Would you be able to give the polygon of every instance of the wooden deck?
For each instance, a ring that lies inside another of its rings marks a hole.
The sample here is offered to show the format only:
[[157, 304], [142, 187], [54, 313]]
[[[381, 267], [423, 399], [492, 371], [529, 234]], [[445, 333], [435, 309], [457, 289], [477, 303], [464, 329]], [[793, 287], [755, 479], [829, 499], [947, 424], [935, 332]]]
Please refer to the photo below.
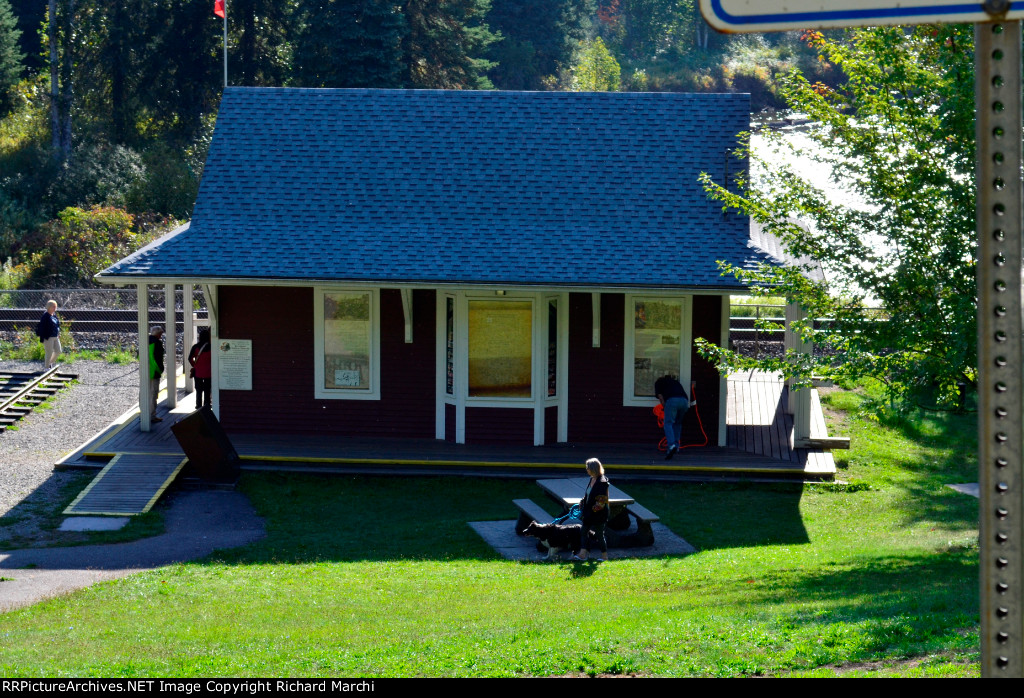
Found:
[[[242, 470], [279, 470], [295, 472], [343, 472], [425, 474], [475, 474], [532, 477], [552, 476], [559, 477], [582, 470], [586, 458], [597, 456], [617, 477], [644, 478], [719, 478], [824, 480], [835, 477], [834, 461], [828, 452], [792, 448], [792, 419], [783, 411], [783, 384], [776, 378], [763, 374], [730, 377], [727, 422], [727, 447], [684, 448], [669, 462], [656, 449], [657, 431], [653, 429], [650, 444], [571, 443], [548, 446], [488, 446], [449, 443], [430, 439], [366, 439], [320, 435], [273, 435], [229, 432], [229, 437], [241, 460]], [[58, 467], [98, 467], [118, 454], [184, 456], [169, 426], [194, 408], [194, 396], [179, 393], [178, 408], [146, 434], [139, 430], [137, 410], [125, 414], [100, 435], [60, 461]], [[815, 423], [823, 432], [824, 421], [815, 402]]]
[[[746, 453], [760, 455], [799, 466], [809, 475], [822, 476], [835, 475], [835, 464], [830, 452], [814, 449], [794, 448], [792, 416], [785, 412], [789, 397], [779, 376], [760, 372], [746, 372], [729, 378], [729, 398], [727, 408], [727, 446]], [[828, 436], [817, 391], [811, 390], [811, 437]]]

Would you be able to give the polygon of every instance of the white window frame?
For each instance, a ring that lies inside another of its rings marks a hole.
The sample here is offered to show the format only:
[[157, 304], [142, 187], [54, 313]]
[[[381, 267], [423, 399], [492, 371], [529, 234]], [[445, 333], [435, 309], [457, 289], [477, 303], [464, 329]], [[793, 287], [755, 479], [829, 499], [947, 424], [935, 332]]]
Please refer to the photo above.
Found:
[[[334, 400], [381, 400], [380, 379], [380, 316], [379, 289], [344, 287], [314, 287], [314, 322], [315, 398]], [[369, 294], [371, 307], [370, 318], [371, 325], [370, 340], [370, 388], [363, 390], [325, 388], [325, 362], [324, 352], [325, 348], [324, 325], [324, 296], [331, 293], [354, 293]]]
[[692, 296], [657, 294], [626, 294], [625, 299], [624, 344], [624, 371], [623, 406], [653, 407], [659, 403], [656, 397], [635, 397], [635, 302], [639, 300], [650, 300], [655, 301], [682, 300], [680, 353], [679, 362], [679, 381], [689, 393], [691, 369], [692, 335]]

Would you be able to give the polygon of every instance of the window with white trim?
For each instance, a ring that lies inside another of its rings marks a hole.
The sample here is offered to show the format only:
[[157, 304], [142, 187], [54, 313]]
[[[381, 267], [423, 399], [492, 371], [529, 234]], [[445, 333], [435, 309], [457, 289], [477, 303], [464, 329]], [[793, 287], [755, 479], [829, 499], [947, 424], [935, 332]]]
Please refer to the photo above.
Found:
[[626, 296], [624, 390], [624, 405], [647, 405], [657, 403], [653, 385], [657, 379], [666, 375], [672, 375], [685, 385], [689, 383], [690, 365], [690, 297]]
[[315, 394], [317, 398], [338, 399], [380, 399], [379, 320], [378, 290], [317, 289], [315, 296], [315, 367], [316, 381]]

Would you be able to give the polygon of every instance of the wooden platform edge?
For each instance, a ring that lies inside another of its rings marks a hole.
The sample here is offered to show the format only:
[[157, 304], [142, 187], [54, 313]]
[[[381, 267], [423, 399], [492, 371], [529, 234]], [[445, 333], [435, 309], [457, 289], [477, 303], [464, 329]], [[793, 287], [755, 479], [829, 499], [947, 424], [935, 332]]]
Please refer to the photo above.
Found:
[[144, 507], [140, 513], [146, 513], [152, 508], [188, 462], [188, 457], [183, 457], [182, 459], [154, 495]]
[[[137, 403], [117, 417], [94, 437], [86, 441], [74, 450], [67, 453], [53, 465], [58, 469], [76, 467], [72, 462], [81, 458], [113, 458], [118, 452], [98, 450], [131, 424], [142, 413]], [[158, 402], [161, 398], [166, 400], [166, 381], [163, 381], [164, 386], [158, 395]], [[176, 385], [183, 376], [179, 366], [179, 371], [176, 377]]]
[[850, 439], [847, 437], [812, 437], [805, 439], [799, 439], [795, 441], [795, 448], [805, 448], [827, 450], [840, 449], [838, 450], [850, 449]]

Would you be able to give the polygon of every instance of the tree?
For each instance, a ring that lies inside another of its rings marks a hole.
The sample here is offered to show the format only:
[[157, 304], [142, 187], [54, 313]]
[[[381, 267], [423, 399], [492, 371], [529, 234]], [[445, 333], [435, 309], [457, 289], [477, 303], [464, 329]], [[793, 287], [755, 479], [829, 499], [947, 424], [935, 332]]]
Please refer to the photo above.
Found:
[[596, 37], [593, 41], [587, 43], [582, 50], [579, 61], [573, 70], [572, 91], [617, 91], [621, 84], [621, 70], [619, 64], [609, 51], [600, 37]]
[[485, 73], [492, 64], [482, 57], [495, 38], [484, 21], [491, 0], [404, 0], [403, 11], [409, 31], [402, 40], [402, 60], [406, 71], [405, 86], [412, 88], [451, 89], [482, 89], [492, 87]]
[[78, 95], [76, 114], [85, 115], [77, 129], [99, 131], [113, 143], [126, 144], [135, 140], [135, 123], [139, 110], [139, 99], [144, 91], [139, 89], [139, 72], [151, 49], [150, 32], [157, 7], [152, 2], [129, 7], [121, 0], [94, 0], [80, 3], [75, 18], [74, 42], [68, 49], [74, 53], [75, 72], [74, 77]]
[[47, 27], [49, 53], [51, 128], [52, 148], [55, 160], [65, 161], [71, 152], [73, 79], [71, 42], [75, 0], [48, 0]]
[[259, 86], [278, 86], [284, 83], [290, 68], [290, 43], [294, 30], [293, 24], [297, 13], [295, 0], [231, 0], [229, 11], [229, 44], [238, 47], [233, 51], [229, 50], [229, 82], [234, 85]]
[[[818, 330], [803, 322], [796, 330], [825, 351], [809, 357], [791, 353], [782, 359], [760, 362], [759, 366], [807, 380], [812, 373], [833, 377], [873, 377], [883, 382], [893, 404], [961, 409], [976, 380], [975, 287], [974, 267], [975, 227], [972, 37], [969, 25], [854, 30], [845, 41], [826, 40], [820, 33], [808, 33], [805, 38], [849, 77], [843, 86], [833, 90], [793, 72], [783, 82], [782, 93], [793, 109], [808, 114], [818, 125], [808, 133], [818, 149], [817, 159], [831, 168], [834, 179], [864, 203], [838, 203], [816, 182], [809, 182], [781, 161], [765, 162], [769, 174], [760, 182], [743, 181], [739, 193], [705, 179], [707, 190], [727, 207], [747, 213], [776, 235], [793, 255], [818, 260], [827, 272], [827, 282], [810, 282], [793, 269], [765, 267], [753, 272], [728, 266], [726, 271], [805, 307], [812, 317], [835, 319]], [[727, 367], [751, 366], [750, 360], [706, 346], [703, 350]], [[864, 309], [875, 303], [883, 307], [881, 318]]]
[[593, 0], [492, 0], [492, 7], [487, 16], [487, 23], [501, 38], [491, 46], [488, 57], [495, 63], [488, 74], [499, 89], [536, 90], [544, 88], [544, 79], [557, 76], [560, 70], [569, 68], [573, 55], [585, 38], [594, 9]]
[[11, 91], [18, 82], [22, 71], [22, 62], [23, 56], [18, 47], [18, 43], [21, 32], [17, 28], [17, 24], [8, 0], [0, 0], [0, 115], [6, 114], [11, 107], [10, 96]]
[[302, 4], [303, 11], [294, 51], [294, 78], [301, 87], [349, 87], [394, 88], [402, 87], [405, 76], [402, 61], [403, 51], [402, 42], [410, 31], [400, 6], [395, 0], [316, 0]]
[[41, 287], [54, 286], [74, 287], [95, 285], [92, 276], [138, 247], [139, 242], [145, 240], [136, 229], [133, 217], [120, 209], [96, 207], [89, 210], [70, 207], [61, 211], [57, 218], [45, 224], [35, 231], [34, 247], [41, 251], [34, 255], [30, 284]]
[[153, 8], [145, 45], [139, 58], [135, 79], [139, 87], [136, 116], [140, 132], [150, 136], [158, 136], [170, 144], [181, 147], [189, 147], [206, 127], [209, 116], [215, 112], [220, 99], [223, 82], [221, 55], [221, 23], [212, 14], [212, 4], [187, 0], [152, 0]]
[[47, 4], [36, 0], [10, 0], [11, 9], [17, 20], [17, 28], [20, 32], [19, 51], [24, 56], [23, 63], [28, 72], [33, 74], [44, 68], [43, 56], [40, 51], [39, 29], [45, 22], [48, 9]]

